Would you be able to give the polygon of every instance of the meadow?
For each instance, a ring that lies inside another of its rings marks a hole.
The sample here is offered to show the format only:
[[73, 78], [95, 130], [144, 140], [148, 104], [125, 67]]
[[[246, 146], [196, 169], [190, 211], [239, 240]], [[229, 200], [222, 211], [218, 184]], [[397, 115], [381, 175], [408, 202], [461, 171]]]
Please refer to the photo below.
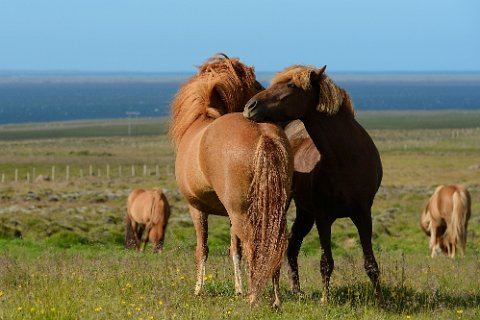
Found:
[[[177, 189], [173, 172], [174, 152], [166, 134], [168, 118], [136, 119], [129, 133], [127, 120], [77, 121], [0, 127], [0, 203], [0, 319], [332, 319], [479, 319], [480, 313], [480, 111], [410, 112], [362, 112], [357, 118], [368, 129], [380, 152], [384, 169], [384, 179], [373, 206], [374, 250], [382, 272], [381, 279], [387, 306], [384, 311], [375, 307], [373, 289], [363, 269], [363, 260], [357, 232], [350, 220], [344, 219], [335, 222], [332, 233], [335, 268], [332, 279], [332, 302], [323, 306], [320, 301], [322, 290], [319, 268], [320, 249], [317, 233], [313, 230], [304, 240], [299, 259], [302, 296], [290, 295], [286, 278], [281, 277], [282, 307], [277, 311], [269, 308], [269, 285], [259, 306], [250, 310], [245, 297], [235, 295], [232, 264], [228, 255], [229, 225], [227, 218], [209, 217], [209, 255], [205, 279], [207, 292], [201, 297], [194, 297], [195, 269], [194, 257], [195, 237], [186, 202]], [[472, 216], [469, 224], [466, 257], [455, 259], [440, 256], [434, 259], [429, 258], [428, 238], [420, 231], [418, 217], [437, 184], [462, 183], [468, 186], [472, 196]], [[149, 246], [144, 254], [123, 250], [123, 237], [126, 197], [136, 187], [162, 187], [172, 207], [164, 253], [153, 255]], [[295, 210], [293, 202], [288, 213], [289, 226], [293, 221]], [[51, 167], [56, 167], [53, 180]]]

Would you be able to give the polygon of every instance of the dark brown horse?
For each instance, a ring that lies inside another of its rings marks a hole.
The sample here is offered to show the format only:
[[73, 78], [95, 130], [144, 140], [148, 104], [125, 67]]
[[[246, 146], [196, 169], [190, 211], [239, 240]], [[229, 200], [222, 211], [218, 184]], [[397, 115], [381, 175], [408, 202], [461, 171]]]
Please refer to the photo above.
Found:
[[[127, 201], [126, 231], [125, 236], [125, 247], [128, 248], [135, 244], [137, 251], [144, 251], [146, 245], [149, 240], [152, 244], [154, 253], [161, 252], [163, 247], [165, 232], [170, 214], [170, 206], [163, 192], [158, 189], [152, 189], [148, 190], [142, 189], [135, 189], [130, 194]], [[142, 248], [141, 244], [144, 230], [146, 234]]]
[[319, 234], [322, 250], [320, 267], [325, 289], [323, 293], [322, 301], [327, 302], [329, 298], [329, 282], [334, 265], [331, 249], [331, 225], [338, 218], [349, 217], [358, 229], [365, 260], [364, 267], [374, 286], [378, 303], [383, 306], [383, 298], [379, 278], [379, 269], [373, 253], [371, 241], [372, 233], [371, 207], [382, 178], [382, 166], [378, 151], [369, 135], [355, 119], [353, 106], [347, 93], [336, 85], [324, 73], [325, 67], [320, 69], [302, 66], [293, 66], [274, 76], [270, 87], [254, 96], [247, 104], [244, 111], [245, 116], [256, 121], [271, 121], [282, 122], [300, 119], [303, 124], [296, 121], [286, 126], [286, 132], [294, 151], [294, 171], [293, 193], [297, 211], [288, 246], [287, 253], [293, 292], [300, 292], [297, 258], [302, 241], [315, 223]]
[[449, 186], [440, 185], [435, 191], [420, 216], [420, 224], [422, 229], [430, 238], [429, 245], [431, 252], [431, 256], [434, 257], [439, 249], [445, 254], [453, 258], [456, 256], [456, 245], [459, 244], [462, 256], [464, 255], [467, 236], [467, 231], [468, 221], [471, 215], [471, 197], [469, 192], [464, 186], [458, 185], [447, 185]]
[[255, 80], [254, 69], [247, 67], [237, 59], [230, 59], [223, 55], [218, 55], [206, 61], [199, 69], [198, 73], [182, 86], [173, 101], [170, 134], [176, 147], [176, 179], [180, 190], [188, 201], [190, 213], [195, 227], [197, 238], [196, 258], [197, 270], [196, 294], [202, 293], [208, 249], [207, 242], [209, 214], [230, 217], [231, 245], [230, 251], [234, 264], [236, 293], [242, 293], [240, 270], [241, 249], [245, 251], [249, 265], [249, 279], [250, 303], [254, 303], [270, 276], [273, 280], [275, 305], [280, 304], [278, 282], [279, 270], [287, 242], [286, 229], [286, 207], [290, 195], [291, 179], [293, 172], [292, 155], [288, 141], [282, 129], [273, 124], [261, 124], [245, 119], [238, 111], [242, 111], [245, 103], [256, 93], [264, 88]]

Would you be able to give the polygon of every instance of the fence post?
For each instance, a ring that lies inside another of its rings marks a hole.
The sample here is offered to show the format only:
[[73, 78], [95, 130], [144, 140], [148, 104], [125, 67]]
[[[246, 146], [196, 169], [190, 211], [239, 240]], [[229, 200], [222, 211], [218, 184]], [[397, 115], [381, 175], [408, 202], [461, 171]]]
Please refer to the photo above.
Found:
[[122, 167], [120, 164], [118, 169], [119, 175], [119, 177], [122, 177]]
[[32, 173], [32, 181], [35, 181], [36, 175], [36, 168], [33, 168]]
[[16, 167], [15, 172], [15, 182], [19, 181], [18, 180], [18, 170]]
[[80, 178], [83, 178], [83, 169], [80, 169]]
[[156, 175], [158, 178], [159, 174], [159, 167], [160, 166], [156, 165]]
[[26, 176], [27, 179], [28, 184], [30, 181], [30, 174], [31, 173], [27, 172], [27, 178]]
[[51, 172], [52, 180], [53, 182], [55, 179], [55, 166], [52, 166]]
[[68, 164], [66, 167], [66, 179], [68, 182], [69, 178], [69, 174], [70, 168]]
[[5, 174], [2, 174], [2, 183], [6, 182], [5, 181]]
[[143, 175], [146, 176], [147, 174], [147, 167], [145, 164], [143, 167]]
[[93, 167], [91, 164], [89, 167], [89, 173], [90, 177], [93, 176]]
[[107, 164], [106, 169], [106, 176], [108, 180], [110, 177], [110, 166], [111, 165]]
[[131, 168], [132, 177], [135, 176], [135, 168], [133, 164]]

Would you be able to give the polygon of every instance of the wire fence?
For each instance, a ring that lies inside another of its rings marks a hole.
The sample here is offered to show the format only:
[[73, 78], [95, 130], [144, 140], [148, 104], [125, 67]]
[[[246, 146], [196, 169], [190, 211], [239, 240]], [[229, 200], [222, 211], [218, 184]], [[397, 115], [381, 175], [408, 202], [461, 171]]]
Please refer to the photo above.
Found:
[[169, 165], [164, 166], [156, 165], [140, 165], [136, 164], [128, 165], [90, 165], [86, 166], [78, 165], [55, 165], [39, 167], [28, 167], [16, 168], [0, 174], [0, 183], [21, 182], [56, 181], [69, 181], [75, 179], [80, 179], [90, 177], [99, 177], [107, 179], [126, 177], [154, 176], [158, 177], [163, 176], [172, 176], [174, 173], [174, 168]]

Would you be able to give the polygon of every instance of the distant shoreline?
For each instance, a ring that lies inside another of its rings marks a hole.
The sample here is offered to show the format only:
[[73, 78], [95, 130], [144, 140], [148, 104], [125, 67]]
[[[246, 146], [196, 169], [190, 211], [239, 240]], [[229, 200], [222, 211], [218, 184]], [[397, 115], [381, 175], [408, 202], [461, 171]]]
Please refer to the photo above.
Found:
[[[169, 117], [164, 116], [160, 117], [136, 118], [129, 120], [125, 118], [112, 119], [73, 120], [38, 123], [6, 124], [0, 126], [0, 141], [17, 140], [27, 140], [66, 138], [103, 137], [116, 136], [120, 137], [139, 136], [166, 136], [168, 129]], [[356, 118], [367, 130], [396, 130], [429, 129], [480, 129], [480, 110], [454, 110], [396, 110], [362, 111], [358, 112]], [[130, 123], [130, 131], [128, 128]]]

